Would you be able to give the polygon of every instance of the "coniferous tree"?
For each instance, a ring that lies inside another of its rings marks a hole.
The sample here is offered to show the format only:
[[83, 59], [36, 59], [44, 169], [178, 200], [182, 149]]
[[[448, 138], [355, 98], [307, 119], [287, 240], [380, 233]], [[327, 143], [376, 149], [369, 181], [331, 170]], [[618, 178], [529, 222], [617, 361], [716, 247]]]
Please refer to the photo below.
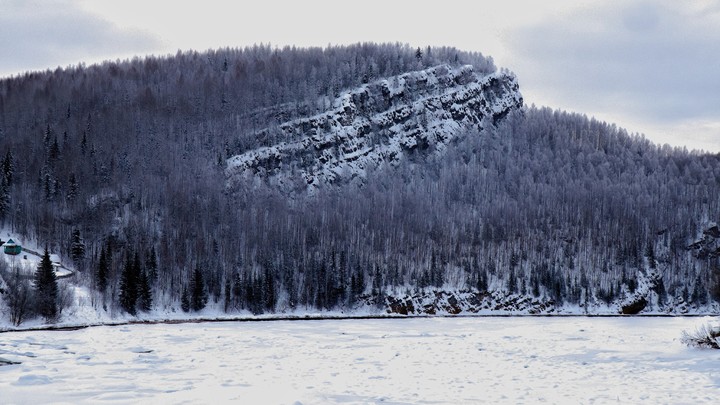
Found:
[[190, 308], [194, 311], [199, 311], [206, 307], [208, 296], [204, 279], [203, 273], [200, 267], [196, 266], [195, 270], [193, 271], [190, 286], [191, 293], [190, 300]]
[[0, 170], [2, 171], [0, 179], [0, 220], [4, 220], [10, 210], [11, 196], [11, 186], [13, 181], [14, 167], [14, 159], [11, 150], [8, 150], [5, 157], [0, 165]]
[[87, 149], [87, 134], [84, 130], [83, 133], [81, 141], [81, 151], [82, 155], [86, 155]]
[[128, 254], [121, 276], [120, 285], [119, 303], [122, 309], [131, 315], [136, 315], [137, 309], [139, 277], [136, 271], [137, 270], [135, 263], [130, 254]]
[[276, 294], [275, 287], [274, 276], [269, 266], [265, 268], [265, 273], [263, 277], [263, 299], [264, 309], [268, 311], [274, 311], [276, 302]]
[[358, 262], [351, 278], [351, 292], [352, 296], [356, 298], [363, 294], [366, 288], [365, 281], [365, 276], [364, 272], [359, 263]]
[[226, 275], [225, 279], [224, 288], [224, 312], [228, 313], [231, 307], [232, 299], [232, 288], [231, 279], [230, 277]]
[[185, 312], [189, 312], [191, 308], [190, 298], [188, 293], [187, 288], [183, 288], [183, 290], [181, 296], [181, 309]]
[[50, 163], [53, 163], [60, 158], [60, 150], [57, 138], [54, 138], [54, 140], [50, 147], [48, 154], [48, 156]]
[[246, 303], [244, 292], [242, 276], [239, 272], [235, 272], [233, 276], [233, 284], [232, 288], [233, 288], [232, 292], [233, 298], [233, 307], [236, 309], [245, 307]]
[[79, 191], [79, 186], [75, 174], [72, 172], [68, 181], [68, 186], [67, 199], [70, 204], [74, 203], [77, 199]]
[[152, 246], [146, 255], [145, 264], [145, 268], [148, 274], [148, 278], [151, 285], [157, 280], [158, 276], [157, 272], [158, 268], [157, 257], [154, 245]]
[[150, 284], [148, 275], [146, 271], [141, 271], [140, 273], [138, 297], [138, 305], [139, 309], [146, 312], [152, 310], [152, 304], [153, 300], [152, 295], [152, 290]]
[[104, 245], [101, 249], [100, 256], [98, 262], [96, 276], [96, 288], [102, 293], [104, 293], [107, 287], [108, 283], [108, 277], [109, 265], [105, 247]]
[[71, 245], [70, 250], [71, 248], [71, 254], [72, 260], [76, 263], [78, 263], [84, 259], [85, 255], [85, 245], [81, 237], [80, 232], [77, 228], [72, 231]]
[[8, 186], [12, 186], [15, 167], [14, 157], [11, 150], [8, 150], [3, 160], [0, 168], [2, 171], [2, 175], [5, 182]]
[[45, 318], [46, 321], [53, 322], [57, 320], [58, 312], [58, 286], [55, 272], [47, 247], [42, 257], [39, 268], [36, 270], [34, 278], [35, 288], [36, 309], [38, 314]]
[[43, 139], [43, 143], [45, 147], [46, 152], [50, 145], [50, 141], [52, 136], [52, 130], [49, 123], [48, 125], [47, 123], [46, 129], [44, 133]]
[[0, 220], [4, 220], [9, 213], [10, 209], [10, 189], [6, 180], [4, 178], [0, 180]]
[[295, 308], [298, 303], [298, 291], [293, 271], [293, 267], [289, 265], [284, 266], [284, 271], [282, 275], [283, 279], [283, 286], [288, 295], [288, 299], [287, 304], [290, 308]]
[[250, 279], [246, 285], [249, 308], [253, 314], [262, 314], [264, 311], [264, 278], [262, 274], [258, 274], [250, 277]]

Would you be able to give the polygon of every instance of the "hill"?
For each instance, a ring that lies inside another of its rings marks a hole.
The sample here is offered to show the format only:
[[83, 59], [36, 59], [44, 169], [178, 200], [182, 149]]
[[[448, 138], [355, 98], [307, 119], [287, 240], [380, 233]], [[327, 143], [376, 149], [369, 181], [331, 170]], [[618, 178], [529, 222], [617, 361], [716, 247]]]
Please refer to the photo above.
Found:
[[717, 216], [720, 211], [720, 156], [654, 145], [640, 136], [581, 115], [523, 105], [515, 75], [494, 66], [492, 59], [450, 48], [413, 49], [399, 44], [360, 44], [353, 46], [310, 49], [259, 47], [188, 53], [33, 73], [0, 81], [0, 151], [3, 155], [0, 220], [17, 234], [73, 260], [79, 274], [71, 281], [92, 291], [90, 302], [98, 311], [141, 312], [150, 308], [198, 310], [208, 304], [226, 311], [283, 312], [300, 308], [352, 311], [369, 306], [401, 313], [433, 313], [490, 310], [552, 312], [566, 308], [588, 312], [677, 312], [714, 310], [720, 297]]

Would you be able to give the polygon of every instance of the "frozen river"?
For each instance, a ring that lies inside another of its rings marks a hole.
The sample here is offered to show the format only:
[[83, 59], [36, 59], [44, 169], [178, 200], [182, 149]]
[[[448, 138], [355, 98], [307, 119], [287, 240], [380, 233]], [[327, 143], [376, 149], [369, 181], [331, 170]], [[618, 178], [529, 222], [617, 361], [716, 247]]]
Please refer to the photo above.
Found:
[[677, 404], [720, 403], [720, 351], [686, 348], [680, 341], [681, 331], [704, 323], [703, 318], [519, 318], [446, 318], [246, 322], [96, 327], [73, 331], [0, 333], [0, 358], [22, 363], [0, 367], [0, 404], [23, 403], [200, 403], [279, 404], [380, 403], [388, 404], [569, 403]]

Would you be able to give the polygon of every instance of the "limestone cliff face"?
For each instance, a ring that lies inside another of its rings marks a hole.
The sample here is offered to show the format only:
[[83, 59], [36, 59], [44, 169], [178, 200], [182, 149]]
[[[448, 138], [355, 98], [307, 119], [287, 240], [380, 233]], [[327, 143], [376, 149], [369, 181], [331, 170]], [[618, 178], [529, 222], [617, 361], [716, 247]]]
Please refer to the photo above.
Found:
[[426, 70], [411, 72], [367, 84], [343, 94], [335, 101], [332, 110], [310, 117], [293, 120], [263, 131], [274, 131], [275, 139], [285, 139], [273, 146], [252, 150], [228, 159], [226, 172], [229, 188], [242, 176], [256, 175], [284, 189], [302, 189], [311, 191], [323, 185], [364, 178], [367, 169], [383, 162], [394, 163], [409, 156], [423, 156], [434, 153], [441, 153], [452, 139], [480, 129], [501, 119], [513, 109], [521, 107], [523, 102], [515, 76], [507, 72], [498, 72], [488, 75], [478, 75], [471, 66], [453, 67], [441, 65]]

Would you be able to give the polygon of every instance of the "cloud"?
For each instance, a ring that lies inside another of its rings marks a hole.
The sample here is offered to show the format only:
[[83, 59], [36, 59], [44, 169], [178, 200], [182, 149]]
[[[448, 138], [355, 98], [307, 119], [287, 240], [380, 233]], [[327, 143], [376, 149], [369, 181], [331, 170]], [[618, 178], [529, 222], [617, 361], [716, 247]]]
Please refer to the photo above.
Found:
[[508, 44], [514, 61], [512, 68], [517, 72], [520, 80], [528, 83], [532, 93], [545, 94], [548, 100], [559, 101], [565, 109], [568, 105], [577, 110], [615, 115], [629, 115], [643, 120], [669, 124], [691, 119], [720, 123], [720, 6], [720, 2], [696, 0], [691, 2], [641, 1], [630, 2], [620, 1], [603, 2], [598, 8], [585, 8], [568, 15], [553, 18], [531, 26], [515, 30]]
[[86, 61], [96, 61], [124, 54], [130, 55], [142, 52], [150, 52], [160, 46], [160, 41], [155, 37], [145, 32], [123, 30], [108, 21], [82, 10], [72, 2], [67, 0], [47, 1], [0, 0], [0, 76], [19, 73], [31, 69], [44, 69]]

